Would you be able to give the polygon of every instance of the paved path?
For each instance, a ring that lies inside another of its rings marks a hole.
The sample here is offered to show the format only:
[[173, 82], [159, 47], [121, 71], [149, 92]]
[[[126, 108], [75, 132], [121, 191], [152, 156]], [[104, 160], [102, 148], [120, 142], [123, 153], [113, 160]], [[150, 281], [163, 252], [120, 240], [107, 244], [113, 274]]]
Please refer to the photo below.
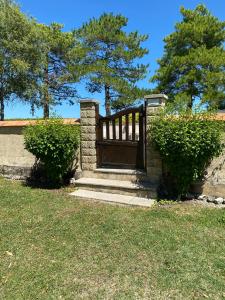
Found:
[[101, 201], [108, 202], [123, 204], [137, 206], [146, 207], [150, 207], [155, 204], [155, 200], [151, 199], [144, 198], [131, 196], [117, 194], [100, 192], [91, 191], [83, 189], [78, 189], [78, 190], [70, 194], [71, 196], [75, 196], [80, 198], [93, 199]]

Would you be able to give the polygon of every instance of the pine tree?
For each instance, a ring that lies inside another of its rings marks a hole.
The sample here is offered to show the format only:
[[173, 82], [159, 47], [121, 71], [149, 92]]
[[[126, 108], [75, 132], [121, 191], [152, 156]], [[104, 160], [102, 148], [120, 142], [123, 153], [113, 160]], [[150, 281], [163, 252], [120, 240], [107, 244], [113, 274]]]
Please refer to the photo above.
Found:
[[33, 87], [32, 102], [32, 107], [34, 111], [35, 106], [43, 108], [43, 114], [44, 118], [49, 118], [50, 111], [50, 107], [61, 103], [65, 100], [68, 100], [71, 105], [74, 101], [78, 96], [77, 91], [73, 85], [75, 76], [72, 77], [68, 67], [71, 55], [74, 59], [75, 40], [73, 34], [70, 32], [62, 32], [63, 26], [53, 22], [50, 26], [38, 24], [38, 37], [37, 35], [38, 47], [40, 52], [41, 58], [38, 71], [36, 74], [36, 79]]
[[5, 103], [8, 101], [12, 101], [16, 99], [25, 100], [28, 87], [32, 84], [33, 74], [37, 68], [38, 54], [34, 39], [35, 33], [35, 22], [22, 13], [19, 7], [11, 0], [0, 0], [0, 121], [4, 120], [5, 114]]
[[221, 102], [225, 99], [225, 53], [223, 45], [225, 38], [225, 22], [222, 22], [208, 11], [206, 7], [202, 5], [198, 5], [194, 10], [185, 9], [183, 6], [180, 10], [183, 17], [182, 21], [176, 24], [175, 31], [164, 39], [165, 45], [163, 57], [158, 60], [159, 68], [151, 81], [157, 83], [156, 92], [162, 92], [167, 94], [170, 100], [176, 103], [180, 103], [187, 108], [192, 108], [195, 100], [210, 107], [219, 106]]
[[142, 47], [141, 43], [147, 40], [147, 35], [141, 35], [136, 31], [128, 34], [123, 29], [128, 24], [128, 19], [121, 15], [104, 14], [98, 19], [93, 18], [79, 29], [74, 31], [75, 36], [82, 46], [87, 55], [80, 61], [80, 73], [83, 73], [87, 83], [87, 90], [92, 93], [97, 92], [104, 92], [105, 98], [105, 108], [107, 116], [111, 114], [111, 109], [120, 109], [124, 107], [132, 105], [138, 99], [142, 98], [146, 91], [143, 89], [139, 89], [137, 85], [138, 81], [146, 77], [148, 65], [138, 64], [135, 62], [149, 52], [148, 50]]

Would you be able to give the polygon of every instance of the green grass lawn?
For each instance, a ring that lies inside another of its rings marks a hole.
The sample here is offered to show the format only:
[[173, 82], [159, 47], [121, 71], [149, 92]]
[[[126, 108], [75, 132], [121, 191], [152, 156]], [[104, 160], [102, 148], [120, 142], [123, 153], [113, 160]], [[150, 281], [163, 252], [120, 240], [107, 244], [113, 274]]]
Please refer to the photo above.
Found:
[[225, 299], [225, 209], [205, 208], [198, 206], [180, 204], [163, 207], [156, 206], [151, 209], [133, 208], [79, 200], [66, 195], [66, 190], [58, 191], [50, 191], [23, 187], [21, 183], [8, 181], [0, 178], [0, 299], [146, 299]]

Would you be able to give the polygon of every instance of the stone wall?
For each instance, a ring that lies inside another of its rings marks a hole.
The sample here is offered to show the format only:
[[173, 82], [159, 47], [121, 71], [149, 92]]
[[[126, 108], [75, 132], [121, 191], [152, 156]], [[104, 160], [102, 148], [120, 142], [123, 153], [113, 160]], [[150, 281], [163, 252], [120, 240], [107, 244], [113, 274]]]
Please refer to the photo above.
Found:
[[220, 157], [216, 158], [212, 161], [210, 165], [207, 169], [204, 180], [201, 182], [194, 184], [191, 188], [191, 192], [208, 195], [211, 196], [221, 197], [225, 197], [225, 151]]
[[[29, 151], [25, 150], [24, 143], [23, 131], [24, 127], [29, 124], [29, 122], [22, 122], [14, 121], [6, 122], [0, 124], [0, 175], [11, 178], [19, 179], [23, 179], [29, 176], [32, 168], [35, 163], [35, 158]], [[79, 152], [76, 161], [76, 165], [79, 164]], [[73, 124], [73, 121], [69, 122], [67, 119], [65, 123]], [[20, 124], [24, 123], [25, 126]]]
[[6, 176], [25, 177], [29, 175], [31, 169], [35, 162], [35, 157], [24, 148], [24, 144], [23, 129], [25, 127], [13, 126], [8, 127], [0, 127], [0, 174]]

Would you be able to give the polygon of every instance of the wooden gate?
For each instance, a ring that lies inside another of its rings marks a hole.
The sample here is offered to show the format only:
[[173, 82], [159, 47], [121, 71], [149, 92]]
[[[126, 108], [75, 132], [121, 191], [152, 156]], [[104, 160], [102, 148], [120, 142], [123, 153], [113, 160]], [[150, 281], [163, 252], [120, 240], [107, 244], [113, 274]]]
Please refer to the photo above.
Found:
[[117, 113], [111, 116], [99, 118], [98, 129], [97, 149], [98, 165], [100, 167], [128, 168], [135, 169], [144, 169], [145, 165], [145, 111], [143, 105], [136, 108], [130, 108]]

